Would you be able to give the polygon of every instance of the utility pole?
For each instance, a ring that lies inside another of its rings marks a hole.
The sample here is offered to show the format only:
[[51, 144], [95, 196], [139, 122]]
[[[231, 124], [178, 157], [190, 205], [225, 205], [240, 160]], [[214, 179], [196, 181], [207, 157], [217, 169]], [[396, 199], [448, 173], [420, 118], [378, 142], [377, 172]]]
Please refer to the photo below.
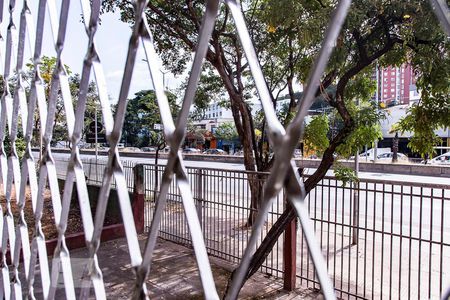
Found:
[[[376, 93], [375, 97], [377, 108], [377, 113], [379, 109], [379, 93], [380, 89], [379, 74], [379, 70], [378, 61], [376, 64]], [[377, 138], [374, 142], [374, 158], [373, 162], [376, 163], [377, 161], [377, 154], [378, 142]]]
[[[356, 245], [358, 242], [359, 234], [358, 236], [359, 218], [359, 183], [357, 180], [354, 182], [352, 182], [353, 186], [353, 217], [352, 228], [353, 226], [352, 235], [352, 245]], [[355, 161], [354, 170], [356, 178], [358, 178], [359, 174], [359, 149], [357, 149], [355, 157]], [[360, 109], [360, 101], [358, 98], [357, 103], [358, 109]], [[367, 158], [367, 149], [366, 151], [366, 160]]]

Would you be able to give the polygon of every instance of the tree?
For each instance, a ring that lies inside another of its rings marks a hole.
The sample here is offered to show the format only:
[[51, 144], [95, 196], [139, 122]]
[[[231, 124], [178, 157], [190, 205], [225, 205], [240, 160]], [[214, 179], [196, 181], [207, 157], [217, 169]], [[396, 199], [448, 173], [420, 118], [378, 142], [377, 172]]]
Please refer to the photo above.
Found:
[[[375, 109], [366, 106], [361, 109], [355, 106], [354, 99], [367, 99], [372, 92], [368, 73], [373, 71], [375, 60], [382, 66], [402, 64], [409, 61], [413, 66], [420, 82], [427, 82], [439, 92], [448, 96], [448, 82], [450, 78], [449, 59], [449, 45], [448, 40], [439, 28], [436, 18], [426, 1], [391, 1], [388, 6], [381, 1], [354, 1], [337, 46], [329, 64], [327, 72], [322, 81], [322, 90], [327, 87], [327, 83], [336, 82], [336, 93], [330, 96], [328, 101], [342, 119], [342, 126], [333, 137], [324, 153], [323, 158], [317, 171], [305, 181], [305, 188], [308, 193], [325, 174], [333, 162], [333, 153], [336, 151], [347, 155], [354, 152], [354, 148], [362, 146], [361, 142], [372, 141], [377, 132], [367, 128], [378, 117]], [[267, 1], [270, 7], [266, 11], [274, 20], [272, 24], [279, 24], [280, 30], [297, 28], [299, 33], [309, 36], [323, 30], [323, 23], [321, 19], [326, 11], [334, 5], [329, 1]], [[253, 257], [247, 275], [247, 279], [258, 269], [287, 225], [295, 216], [293, 209], [287, 209], [272, 227]], [[449, 105], [444, 96], [433, 104], [442, 112]], [[448, 113], [444, 114], [438, 119], [447, 118], [438, 124], [448, 126]], [[434, 57], [439, 57], [438, 63], [432, 63]], [[315, 32], [307, 28], [317, 26]], [[421, 102], [430, 102], [426, 97]], [[410, 119], [417, 120], [414, 116]]]
[[[84, 124], [81, 139], [85, 138], [87, 133], [90, 132], [89, 125], [95, 120], [96, 114], [96, 110], [98, 110], [97, 117], [102, 114], [99, 112], [100, 108], [99, 97], [98, 97], [96, 85], [92, 80], [88, 86], [87, 95], [86, 106], [84, 118]], [[76, 107], [78, 99], [81, 79], [79, 74], [75, 74], [69, 77], [69, 85], [72, 97], [74, 101], [74, 106]], [[102, 120], [97, 120], [100, 125]]]
[[[373, 131], [365, 130], [361, 124], [371, 124], [376, 113], [370, 105], [360, 107], [355, 105], [355, 99], [369, 99], [373, 94], [373, 83], [369, 77], [375, 67], [375, 61], [381, 66], [398, 65], [408, 62], [412, 64], [418, 78], [419, 87], [427, 89], [429, 95], [424, 95], [423, 102], [411, 111], [411, 115], [417, 114], [415, 120], [420, 120], [419, 114], [414, 112], [435, 105], [440, 112], [448, 108], [448, 83], [450, 79], [449, 56], [449, 42], [438, 26], [437, 21], [427, 1], [390, 1], [388, 6], [383, 0], [355, 0], [352, 6], [316, 95], [323, 94], [340, 120], [340, 127], [334, 132], [317, 169], [305, 182], [306, 192], [311, 191], [334, 163], [334, 152], [351, 153], [359, 145], [363, 137], [373, 137]], [[244, 1], [241, 6], [266, 79], [267, 86], [272, 95], [274, 105], [282, 90], [287, 89], [290, 100], [288, 111], [293, 111], [299, 103], [295, 100], [294, 81], [304, 82], [318, 52], [329, 17], [337, 1], [277, 0], [258, 1]], [[206, 57], [205, 74], [212, 70], [214, 76], [219, 77], [228, 95], [232, 113], [244, 150], [244, 163], [247, 170], [268, 170], [274, 161], [264, 159], [265, 119], [261, 123], [262, 138], [259, 143], [254, 135], [255, 130], [247, 99], [252, 92], [252, 81], [242, 49], [227, 7], [223, 5], [212, 36]], [[149, 2], [147, 13], [148, 21], [154, 31], [155, 44], [166, 67], [174, 72], [181, 72], [191, 52], [195, 51], [197, 38], [204, 6], [203, 1], [168, 2]], [[288, 208], [271, 228], [253, 257], [246, 278], [256, 272], [286, 227], [296, 216], [293, 208]], [[118, 7], [121, 11], [122, 21], [133, 22], [132, 5], [127, 1], [107, 0], [104, 5], [106, 10]], [[252, 206], [258, 208], [259, 191], [263, 190], [256, 180], [250, 182], [252, 193]], [[429, 128], [422, 118], [420, 125], [424, 127], [421, 132], [426, 133]], [[326, 89], [335, 84], [335, 93], [328, 93]], [[448, 123], [448, 116], [440, 123], [433, 122], [436, 126]], [[362, 119], [363, 114], [371, 118], [367, 121]], [[427, 118], [431, 116], [431, 109], [427, 109]], [[360, 113], [367, 108], [367, 114]], [[288, 117], [282, 123], [287, 124]]]
[[219, 139], [227, 141], [231, 141], [239, 137], [237, 133], [236, 128], [233, 123], [229, 122], [228, 122], [220, 124], [217, 128], [214, 134], [218, 139]]
[[[55, 116], [52, 139], [53, 141], [68, 140], [67, 135], [67, 126], [63, 100], [59, 92], [56, 102], [56, 109]], [[45, 93], [47, 103], [50, 95], [51, 82], [54, 70], [56, 66], [57, 59], [54, 57], [43, 56], [39, 64], [40, 74], [43, 82]], [[40, 136], [40, 128], [41, 122], [39, 113], [35, 110], [34, 120], [32, 145], [37, 146], [41, 145]], [[33, 62], [30, 62], [25, 65], [28, 69], [25, 78], [31, 85], [31, 80], [34, 76], [34, 66]], [[70, 68], [66, 65], [64, 65], [66, 71], [69, 76], [71, 75]]]
[[[129, 100], [123, 128], [123, 132], [121, 140], [128, 145], [139, 147], [149, 146], [152, 141], [155, 145], [161, 144], [157, 140], [154, 129], [154, 124], [161, 124], [161, 120], [157, 103], [155, 91], [149, 90], [142, 90], [136, 93], [135, 92], [135, 97]], [[175, 118], [177, 116], [179, 109], [176, 96], [170, 92], [166, 92], [172, 114]]]
[[329, 145], [329, 140], [327, 136], [329, 129], [329, 120], [327, 114], [324, 114], [313, 117], [310, 123], [305, 126], [304, 140], [304, 144], [308, 151], [313, 151], [317, 153], [321, 156], [323, 152]]
[[[263, 124], [262, 137], [259, 143], [255, 135], [255, 129], [250, 105], [247, 100], [255, 93], [245, 57], [241, 48], [237, 34], [227, 7], [222, 6], [220, 15], [211, 38], [204, 66], [204, 75], [199, 86], [199, 98], [209, 100], [211, 95], [226, 94], [228, 99], [237, 131], [244, 150], [244, 164], [246, 169], [252, 171], [265, 171], [269, 169], [273, 161], [268, 159], [268, 147], [263, 147], [265, 132]], [[148, 4], [147, 18], [150, 25], [158, 34], [154, 35], [154, 39], [157, 49], [166, 68], [177, 74], [181, 74], [190, 58], [190, 53], [196, 49], [196, 44], [202, 16], [205, 7], [203, 1], [169, 2], [152, 2]], [[283, 79], [287, 73], [286, 69], [290, 67], [291, 83], [293, 78], [293, 65], [274, 63], [276, 56], [267, 56], [266, 52], [262, 53], [263, 68], [271, 72], [267, 82], [273, 92], [284, 85]], [[259, 50], [267, 49], [266, 37], [270, 34], [266, 30], [266, 25], [255, 16], [247, 20], [252, 35], [258, 43], [255, 47]], [[121, 12], [121, 17], [124, 22], [133, 22], [133, 6], [129, 1], [106, 0], [103, 5], [104, 11], [113, 10], [119, 8]], [[260, 207], [262, 177], [249, 180], [251, 191], [251, 206], [255, 211]], [[260, 12], [260, 5], [255, 1], [246, 1], [249, 15]], [[251, 214], [248, 219], [249, 225], [253, 224], [255, 214]]]

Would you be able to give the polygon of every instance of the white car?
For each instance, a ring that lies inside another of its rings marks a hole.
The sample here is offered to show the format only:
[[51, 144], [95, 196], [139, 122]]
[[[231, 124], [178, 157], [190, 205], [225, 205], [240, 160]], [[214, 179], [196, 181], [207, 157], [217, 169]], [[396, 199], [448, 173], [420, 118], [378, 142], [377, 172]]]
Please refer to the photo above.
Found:
[[447, 152], [447, 153], [440, 155], [434, 158], [429, 161], [429, 164], [436, 165], [446, 165], [450, 166], [450, 152]]
[[[378, 155], [377, 156], [377, 160], [383, 162], [388, 162], [392, 161], [393, 156], [393, 152], [387, 152], [389, 153], [385, 153]], [[397, 153], [398, 161], [406, 162], [408, 161], [408, 157], [405, 154], [401, 153]]]

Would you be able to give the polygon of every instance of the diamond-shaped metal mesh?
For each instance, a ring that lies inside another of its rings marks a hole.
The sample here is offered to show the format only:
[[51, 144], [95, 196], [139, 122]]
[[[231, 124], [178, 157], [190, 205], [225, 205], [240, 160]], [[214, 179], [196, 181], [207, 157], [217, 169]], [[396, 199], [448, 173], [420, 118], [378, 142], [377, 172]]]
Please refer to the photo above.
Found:
[[[24, 1], [18, 31], [13, 16], [17, 1], [11, 0], [7, 3], [0, 2], [0, 19], [5, 5], [9, 8], [9, 22], [1, 20], [1, 31], [7, 31], [5, 44], [3, 80], [4, 92], [1, 98], [0, 149], [0, 184], [7, 203], [0, 215], [1, 245], [1, 275], [0, 298], [34, 298], [35, 278], [38, 269], [44, 298], [54, 298], [59, 275], [63, 277], [66, 298], [87, 298], [93, 286], [96, 298], [106, 298], [103, 279], [97, 256], [111, 184], [115, 179], [122, 220], [132, 220], [130, 200], [117, 146], [124, 121], [131, 78], [140, 41], [146, 54], [149, 71], [156, 94], [165, 135], [171, 149], [164, 173], [159, 196], [143, 256], [140, 251], [134, 222], [124, 222], [126, 236], [131, 264], [136, 273], [136, 283], [133, 288], [135, 298], [147, 297], [145, 279], [149, 273], [162, 213], [166, 205], [166, 199], [170, 183], [176, 177], [192, 238], [205, 298], [218, 299], [217, 293], [187, 175], [179, 149], [184, 137], [189, 110], [192, 105], [208, 44], [221, 3], [217, 0], [208, 0], [200, 32], [196, 51], [182, 105], [181, 113], [176, 122], [172, 118], [158, 66], [154, 63], [157, 59], [152, 37], [144, 12], [148, 1], [134, 1], [135, 20], [128, 51], [117, 108], [114, 118], [110, 107], [103, 70], [95, 45], [95, 35], [99, 20], [101, 0], [80, 0], [85, 28], [89, 41], [83, 65], [79, 94], [75, 112], [67, 75], [61, 56], [64, 48], [70, 0], [62, 0], [59, 18], [54, 0], [39, 0], [36, 29], [26, 0]], [[224, 0], [233, 16], [261, 101], [269, 129], [269, 138], [275, 150], [277, 158], [264, 189], [263, 205], [253, 228], [251, 237], [227, 298], [236, 299], [270, 205], [281, 189], [285, 186], [288, 199], [298, 214], [325, 298], [335, 298], [334, 293], [320, 249], [315, 240], [314, 233], [304, 202], [305, 191], [290, 159], [301, 135], [303, 121], [350, 6], [350, 0], [340, 0], [325, 36], [322, 49], [311, 72], [301, 106], [295, 118], [286, 130], [278, 121], [239, 4], [236, 0]], [[110, 145], [110, 150], [97, 203], [95, 217], [91, 213], [89, 197], [78, 144], [80, 140], [84, 119], [91, 71], [94, 74], [107, 138]], [[74, 183], [78, 196], [89, 259], [86, 265], [80, 295], [76, 295], [69, 251], [65, 242], [65, 236]], [[62, 96], [67, 122], [67, 133], [72, 145], [63, 194], [61, 198], [55, 164], [50, 146], [54, 129], [57, 98]], [[58, 61], [52, 75], [52, 83], [47, 97], [40, 72], [44, 27], [45, 23], [50, 25]], [[44, 207], [44, 195], [48, 186], [50, 190], [55, 224], [58, 229], [58, 243], [53, 255], [51, 268], [48, 267], [48, 255], [41, 223]], [[36, 111], [38, 115], [43, 154], [37, 171], [31, 148], [31, 143], [35, 122]], [[26, 37], [29, 42], [34, 68], [29, 95], [25, 93], [24, 74], [24, 58]], [[24, 211], [26, 199], [31, 199], [35, 226], [34, 234], [30, 242]], [[442, 0], [432, 0], [443, 26], [450, 34], [448, 13]], [[20, 165], [15, 142], [20, 125], [27, 145]], [[14, 192], [20, 215], [14, 220], [11, 205]], [[10, 141], [10, 153], [4, 153], [4, 143], [7, 133]], [[12, 92], [9, 84], [12, 80], [15, 87]], [[19, 272], [23, 265], [24, 277]]]

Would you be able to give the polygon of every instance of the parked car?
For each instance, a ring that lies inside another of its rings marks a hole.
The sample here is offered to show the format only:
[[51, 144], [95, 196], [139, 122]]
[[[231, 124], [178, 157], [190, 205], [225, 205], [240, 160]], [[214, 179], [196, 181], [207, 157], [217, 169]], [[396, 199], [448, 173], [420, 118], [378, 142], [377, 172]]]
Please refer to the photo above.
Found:
[[144, 152], [156, 152], [156, 148], [154, 147], [143, 147], [140, 149]]
[[203, 152], [203, 154], [207, 154], [222, 155], [226, 155], [227, 153], [227, 152], [221, 149], [210, 148], [212, 149], [208, 149]]
[[[377, 156], [377, 160], [383, 162], [388, 162], [392, 161], [393, 156], [393, 152], [387, 152], [389, 153], [385, 153], [378, 155]], [[401, 153], [397, 153], [398, 161], [406, 162], [408, 161], [408, 157], [405, 154]]]
[[199, 149], [193, 148], [186, 148], [181, 152], [189, 154], [199, 154], [201, 151]]
[[294, 158], [298, 158], [302, 157], [302, 153], [300, 149], [295, 149], [294, 151], [294, 155], [293, 153]]
[[244, 155], [244, 151], [242, 150], [238, 150], [240, 151], [237, 151], [233, 154], [236, 156], [243, 156]]
[[447, 152], [447, 153], [440, 155], [428, 161], [430, 162], [427, 163], [434, 165], [446, 165], [450, 166], [450, 152]]
[[122, 149], [122, 151], [127, 152], [141, 152], [141, 149], [140, 149], [136, 147], [126, 147]]
[[[363, 159], [374, 160], [375, 149], [371, 148], [370, 150], [369, 148], [366, 152], [360, 153], [359, 158], [361, 160]], [[391, 148], [387, 148], [377, 148], [377, 157], [386, 153], [392, 153], [392, 152]], [[355, 159], [354, 156], [351, 156], [350, 159]]]

